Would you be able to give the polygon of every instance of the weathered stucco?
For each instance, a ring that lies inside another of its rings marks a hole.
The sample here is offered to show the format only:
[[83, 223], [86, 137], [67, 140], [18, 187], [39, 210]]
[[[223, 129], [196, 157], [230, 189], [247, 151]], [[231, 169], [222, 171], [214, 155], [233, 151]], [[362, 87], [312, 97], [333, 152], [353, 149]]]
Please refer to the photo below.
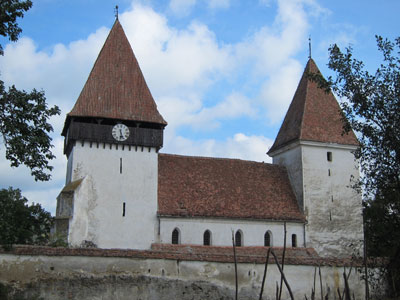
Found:
[[147, 249], [155, 242], [157, 230], [157, 190], [158, 156], [154, 148], [101, 144], [77, 141], [69, 158], [68, 164], [72, 169], [66, 172], [72, 176], [67, 182], [83, 179], [79, 187], [75, 190], [73, 204], [73, 216], [70, 220], [68, 241], [72, 245], [79, 246], [83, 241], [88, 241], [102, 248], [124, 248]]
[[[234, 299], [235, 276], [233, 263], [155, 259], [144, 259], [117, 257], [52, 256], [36, 256], [0, 254], [0, 280], [2, 284], [8, 286], [23, 299], [34, 299], [34, 297], [45, 299], [200, 299]], [[239, 263], [238, 267], [239, 299], [257, 299], [260, 291], [264, 268], [264, 264], [246, 263]], [[315, 266], [307, 265], [285, 265], [285, 274], [296, 299], [304, 299], [304, 295], [310, 295], [314, 280]], [[321, 270], [324, 295], [328, 293], [331, 299], [336, 299], [337, 288], [343, 290], [343, 267], [323, 266]], [[280, 282], [280, 274], [275, 264], [269, 264], [263, 299], [275, 299], [276, 282]], [[364, 286], [358, 270], [354, 267], [348, 280], [356, 299], [364, 299]], [[285, 287], [282, 299], [289, 299], [289, 295]], [[320, 293], [319, 284], [315, 292]], [[319, 283], [318, 271], [316, 276]]]
[[[359, 177], [358, 164], [352, 152], [357, 147], [342, 145], [303, 141], [292, 144], [276, 153], [273, 158], [274, 163], [285, 165], [290, 175], [291, 182], [296, 194], [297, 199], [307, 218], [306, 227], [306, 246], [315, 248], [320, 255], [327, 256], [350, 256], [352, 252], [362, 250], [361, 246], [363, 238], [361, 196], [351, 186]], [[331, 152], [332, 161], [327, 160], [327, 152]]]
[[[171, 243], [172, 235], [172, 231], [177, 227], [180, 233], [180, 243], [185, 244], [203, 245], [203, 236], [205, 231], [208, 230], [211, 232], [211, 245], [218, 246], [228, 246], [232, 244], [232, 230], [234, 233], [239, 229], [242, 233], [242, 238], [243, 246], [264, 246], [264, 235], [268, 230], [271, 235], [271, 246], [280, 247], [284, 247], [284, 222], [272, 221], [246, 220], [229, 220], [213, 218], [172, 218], [160, 217], [160, 243]], [[297, 234], [297, 247], [304, 247], [304, 224], [299, 222], [287, 222], [287, 246], [291, 248], [291, 238], [292, 234]]]

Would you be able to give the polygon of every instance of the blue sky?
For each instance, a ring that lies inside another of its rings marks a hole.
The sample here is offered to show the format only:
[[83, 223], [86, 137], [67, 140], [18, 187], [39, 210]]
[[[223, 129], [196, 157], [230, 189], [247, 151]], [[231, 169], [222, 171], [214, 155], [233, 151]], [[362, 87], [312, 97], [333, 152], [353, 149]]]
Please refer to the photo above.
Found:
[[180, 0], [160, 1], [46, 0], [33, 0], [33, 6], [19, 23], [23, 30], [18, 42], [10, 44], [6, 39], [0, 39], [6, 54], [0, 58], [0, 77], [7, 85], [14, 84], [20, 89], [43, 89], [50, 105], [57, 104], [62, 110], [61, 116], [52, 119], [56, 159], [54, 163], [53, 179], [46, 183], [36, 183], [24, 167], [12, 169], [4, 158], [4, 146], [0, 143], [0, 153], [3, 158], [0, 162], [0, 188], [11, 186], [20, 188], [29, 200], [40, 203], [54, 214], [57, 196], [65, 182], [66, 160], [62, 153], [63, 140], [60, 135], [65, 117], [75, 102], [114, 21], [114, 6], [119, 5], [119, 18], [131, 44], [160, 112], [169, 123], [165, 131], [164, 153], [238, 158], [270, 162], [270, 158], [265, 153], [272, 144], [307, 61], [308, 53], [308, 36], [312, 37], [312, 56], [325, 76], [332, 74], [327, 68], [329, 45], [336, 43], [343, 48], [349, 45], [353, 46], [355, 56], [364, 61], [371, 71], [377, 67], [381, 59], [376, 49], [375, 33], [391, 39], [398, 37], [400, 1], [394, 0], [371, 1], [265, 0]]

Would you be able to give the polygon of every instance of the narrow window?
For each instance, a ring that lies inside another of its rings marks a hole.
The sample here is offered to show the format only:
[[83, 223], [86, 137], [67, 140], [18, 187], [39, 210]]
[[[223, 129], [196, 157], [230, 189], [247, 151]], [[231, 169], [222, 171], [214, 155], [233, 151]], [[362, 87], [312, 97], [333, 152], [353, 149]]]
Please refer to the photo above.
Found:
[[331, 162], [332, 160], [332, 152], [327, 152], [327, 160]]
[[242, 242], [243, 244], [242, 238], [242, 234], [240, 230], [238, 230], [235, 235], [235, 246], [239, 247], [243, 245]]
[[122, 216], [125, 217], [126, 205], [126, 204], [124, 201], [123, 204]]
[[268, 231], [267, 231], [264, 236], [264, 246], [266, 246], [270, 247], [271, 245], [271, 233]]
[[120, 174], [122, 174], [122, 158], [120, 158]]
[[172, 244], [179, 244], [180, 241], [179, 234], [180, 236], [179, 231], [177, 228], [175, 228], [172, 233]]
[[292, 234], [292, 247], [297, 247], [297, 238], [296, 234]]
[[208, 246], [212, 245], [211, 244], [211, 232], [208, 230], [207, 229], [204, 233], [203, 238], [203, 245]]
[[328, 169], [328, 176], [331, 176], [331, 171], [332, 170]]

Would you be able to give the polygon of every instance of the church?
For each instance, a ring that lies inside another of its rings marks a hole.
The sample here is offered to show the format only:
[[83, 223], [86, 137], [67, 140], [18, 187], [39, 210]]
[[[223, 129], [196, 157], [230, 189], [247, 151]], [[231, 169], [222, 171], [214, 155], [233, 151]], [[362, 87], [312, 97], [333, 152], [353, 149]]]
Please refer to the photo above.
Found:
[[315, 62], [310, 57], [274, 143], [267, 153], [273, 160], [273, 164], [235, 159], [186, 156], [162, 153], [163, 132], [168, 123], [159, 112], [122, 27], [117, 18], [72, 111], [67, 114], [62, 134], [64, 138], [64, 152], [68, 159], [65, 186], [57, 197], [56, 232], [65, 236], [71, 247], [94, 246], [99, 248], [150, 249], [153, 244], [176, 244], [214, 246], [232, 246], [232, 234], [238, 247], [266, 246], [275, 247], [312, 248], [322, 257], [346, 257], [351, 255], [352, 247], [363, 240], [363, 232], [361, 196], [351, 187], [351, 178], [359, 178], [359, 168], [353, 154], [359, 144], [353, 132], [343, 135], [343, 117], [334, 95], [318, 88], [317, 84], [309, 80], [307, 74], [320, 72]]

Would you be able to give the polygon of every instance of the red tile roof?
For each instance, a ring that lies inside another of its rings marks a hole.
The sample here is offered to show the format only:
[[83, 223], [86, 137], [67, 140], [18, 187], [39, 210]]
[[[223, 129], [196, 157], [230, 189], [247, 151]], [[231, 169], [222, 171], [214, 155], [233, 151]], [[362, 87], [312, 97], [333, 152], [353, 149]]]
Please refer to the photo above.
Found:
[[276, 139], [268, 154], [296, 140], [308, 141], [312, 141], [350, 145], [359, 145], [358, 141], [355, 135], [352, 131], [347, 134], [343, 134], [343, 122], [342, 115], [339, 104], [331, 92], [327, 93], [323, 89], [319, 88], [317, 83], [310, 80], [307, 76], [308, 73], [320, 73], [320, 72], [314, 61], [310, 59], [307, 64], [295, 94], [283, 122]]
[[286, 169], [282, 166], [235, 159], [228, 159], [182, 156], [163, 154], [159, 154], [158, 187], [158, 214], [166, 216], [209, 217], [262, 219], [279, 220], [291, 220], [304, 221], [304, 216], [300, 211], [295, 197], [291, 187]]
[[79, 116], [82, 117], [96, 117], [138, 121], [154, 123], [165, 125], [167, 124], [158, 111], [154, 100], [146, 83], [138, 63], [128, 41], [121, 25], [118, 20], [116, 20], [88, 78], [86, 83], [74, 107], [67, 117]]

